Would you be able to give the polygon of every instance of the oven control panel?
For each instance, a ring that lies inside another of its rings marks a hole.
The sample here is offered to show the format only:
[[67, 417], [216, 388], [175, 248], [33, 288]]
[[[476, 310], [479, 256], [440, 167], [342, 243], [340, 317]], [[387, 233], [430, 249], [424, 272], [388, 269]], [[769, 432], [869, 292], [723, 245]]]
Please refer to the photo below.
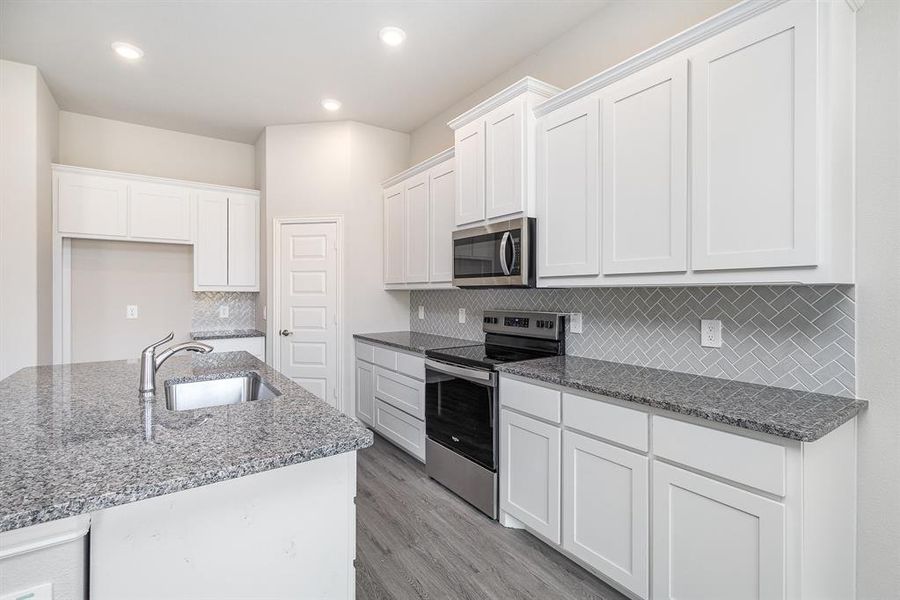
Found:
[[565, 321], [567, 313], [543, 312], [527, 312], [492, 310], [486, 310], [483, 317], [483, 332], [557, 340], [565, 333]]

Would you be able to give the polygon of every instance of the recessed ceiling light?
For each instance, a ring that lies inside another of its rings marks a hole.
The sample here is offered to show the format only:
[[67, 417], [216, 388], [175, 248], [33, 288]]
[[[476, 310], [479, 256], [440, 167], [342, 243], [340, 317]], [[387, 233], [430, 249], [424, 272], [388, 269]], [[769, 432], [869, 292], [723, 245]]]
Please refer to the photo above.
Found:
[[321, 103], [323, 108], [329, 111], [336, 111], [340, 109], [343, 103], [335, 99], [323, 99]]
[[129, 60], [136, 60], [142, 57], [144, 53], [141, 49], [131, 44], [124, 42], [114, 42], [112, 45], [112, 49], [120, 56]]
[[383, 43], [389, 46], [395, 47], [400, 45], [406, 40], [406, 33], [398, 27], [392, 26], [383, 27], [379, 32], [379, 36]]

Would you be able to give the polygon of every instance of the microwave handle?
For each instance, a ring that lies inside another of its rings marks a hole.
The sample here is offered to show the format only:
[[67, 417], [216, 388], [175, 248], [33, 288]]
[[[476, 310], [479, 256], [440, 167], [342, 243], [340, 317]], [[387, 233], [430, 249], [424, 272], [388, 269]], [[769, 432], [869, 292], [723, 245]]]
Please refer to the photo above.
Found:
[[501, 240], [500, 247], [500, 257], [501, 267], [503, 271], [504, 275], [509, 276], [511, 271], [506, 261], [506, 252], [507, 244], [511, 236], [510, 232], [506, 231], [503, 235]]

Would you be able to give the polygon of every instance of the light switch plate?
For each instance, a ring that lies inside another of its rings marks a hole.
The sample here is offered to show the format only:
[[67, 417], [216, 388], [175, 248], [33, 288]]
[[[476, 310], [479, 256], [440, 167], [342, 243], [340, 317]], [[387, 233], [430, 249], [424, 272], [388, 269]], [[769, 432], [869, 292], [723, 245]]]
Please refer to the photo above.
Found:
[[138, 305], [126, 305], [126, 319], [138, 319]]
[[221, 305], [218, 312], [219, 318], [228, 318], [229, 316], [229, 306], [227, 305]]
[[464, 308], [459, 308], [458, 315], [458, 322], [462, 324], [466, 322], [466, 309]]
[[423, 305], [419, 305], [418, 308], [418, 317], [420, 320], [424, 320], [425, 316], [425, 308]]
[[569, 316], [569, 332], [575, 334], [582, 334], [582, 313], [571, 313]]
[[722, 346], [722, 324], [720, 320], [707, 320], [701, 320], [701, 346], [719, 348]]

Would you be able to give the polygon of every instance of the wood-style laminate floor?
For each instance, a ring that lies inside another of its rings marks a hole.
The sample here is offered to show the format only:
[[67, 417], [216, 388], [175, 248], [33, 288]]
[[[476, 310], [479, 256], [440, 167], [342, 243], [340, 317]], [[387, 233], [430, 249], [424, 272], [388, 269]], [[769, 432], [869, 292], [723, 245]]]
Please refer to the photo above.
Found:
[[422, 464], [376, 435], [374, 447], [358, 452], [357, 534], [357, 599], [362, 600], [451, 599], [579, 599], [626, 600], [624, 596], [524, 531], [507, 529], [486, 517], [428, 477]]

